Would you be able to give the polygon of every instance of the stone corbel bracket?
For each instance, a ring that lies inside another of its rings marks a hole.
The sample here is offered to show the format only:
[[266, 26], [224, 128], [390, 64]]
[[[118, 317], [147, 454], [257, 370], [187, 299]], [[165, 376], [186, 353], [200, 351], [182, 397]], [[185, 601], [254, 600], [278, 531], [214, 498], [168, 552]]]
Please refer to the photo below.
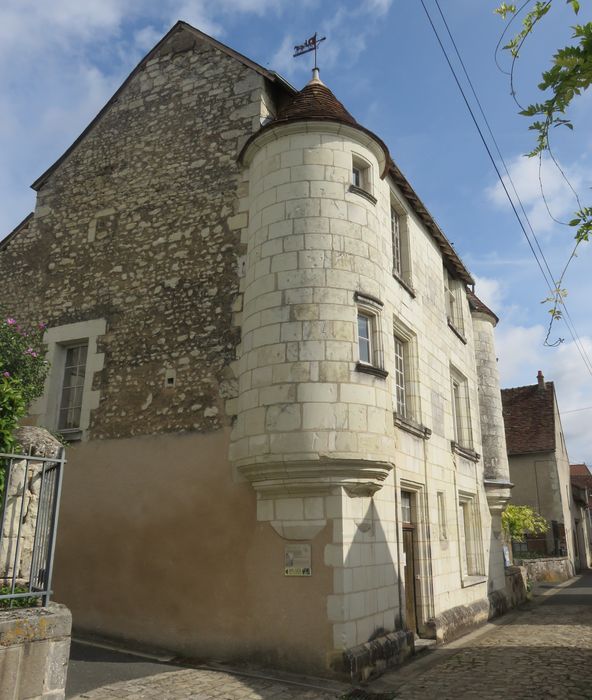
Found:
[[511, 497], [511, 489], [513, 488], [514, 484], [506, 480], [501, 480], [485, 479], [484, 483], [488, 505], [491, 513], [499, 516], [508, 503]]
[[371, 496], [379, 490], [393, 467], [393, 463], [370, 460], [320, 460], [312, 461], [250, 464], [240, 466], [239, 470], [251, 483], [256, 492], [263, 498], [271, 498], [284, 496], [305, 496], [330, 494], [335, 487], [343, 487], [351, 497]]

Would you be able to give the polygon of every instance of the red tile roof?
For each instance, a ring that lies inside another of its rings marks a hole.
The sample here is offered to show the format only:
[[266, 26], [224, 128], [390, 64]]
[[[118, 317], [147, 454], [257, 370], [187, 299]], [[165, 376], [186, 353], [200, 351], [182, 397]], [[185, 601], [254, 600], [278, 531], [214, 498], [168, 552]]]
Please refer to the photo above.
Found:
[[496, 314], [479, 299], [475, 293], [468, 289], [467, 290], [467, 296], [469, 304], [471, 310], [489, 315], [494, 319], [496, 323], [500, 320], [499, 319]]
[[592, 473], [589, 467], [584, 463], [579, 464], [570, 464], [570, 472], [571, 476], [581, 476], [588, 477], [588, 476], [592, 477]]
[[501, 390], [508, 455], [515, 455], [538, 452], [553, 452], [555, 448], [554, 395], [554, 387], [553, 382], [544, 382], [544, 389], [538, 384]]
[[251, 135], [244, 145], [239, 156], [239, 161], [248, 149], [249, 145], [263, 133], [283, 124], [295, 121], [305, 121], [309, 120], [334, 122], [346, 124], [366, 134], [379, 144], [385, 155], [386, 168], [381, 177], [389, 174], [436, 241], [451, 272], [467, 284], [474, 284], [474, 280], [452, 245], [391, 157], [387, 146], [378, 136], [357, 122], [327, 86], [317, 77], [311, 80], [301, 91], [289, 97], [279, 110], [275, 118], [263, 126], [261, 130]]
[[313, 80], [289, 100], [278, 113], [273, 122], [291, 121], [301, 119], [318, 119], [342, 122], [357, 126], [356, 121], [343, 105], [335, 96], [330, 89], [318, 80]]
[[571, 483], [574, 485], [583, 489], [587, 489], [589, 493], [589, 502], [592, 506], [592, 473], [586, 464], [574, 464], [570, 466]]

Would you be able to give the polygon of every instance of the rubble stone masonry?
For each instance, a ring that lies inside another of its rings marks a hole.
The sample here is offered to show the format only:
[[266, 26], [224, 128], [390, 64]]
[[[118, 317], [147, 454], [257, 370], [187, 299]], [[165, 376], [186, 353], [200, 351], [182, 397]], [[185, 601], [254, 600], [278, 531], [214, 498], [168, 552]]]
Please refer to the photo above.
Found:
[[[94, 126], [40, 187], [35, 215], [28, 228], [12, 239], [0, 256], [3, 311], [16, 314], [21, 322], [45, 321], [51, 327], [94, 319], [106, 319], [108, 332], [98, 339], [98, 352], [105, 353], [104, 369], [95, 374], [93, 388], [100, 391], [100, 405], [91, 415], [89, 438], [119, 437], [166, 432], [216, 430], [226, 422], [221, 397], [233, 394], [226, 367], [236, 354], [237, 330], [232, 324], [233, 304], [238, 291], [241, 217], [234, 216], [240, 191], [236, 158], [240, 146], [260, 122], [264, 76], [183, 30], [176, 32], [131, 79]], [[174, 387], [165, 387], [165, 375], [174, 379]]]

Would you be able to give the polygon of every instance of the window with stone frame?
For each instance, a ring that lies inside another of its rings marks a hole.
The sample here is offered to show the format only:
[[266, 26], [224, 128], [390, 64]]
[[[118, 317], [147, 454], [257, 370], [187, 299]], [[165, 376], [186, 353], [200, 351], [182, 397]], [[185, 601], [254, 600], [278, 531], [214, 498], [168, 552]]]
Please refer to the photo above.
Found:
[[416, 336], [409, 328], [398, 319], [394, 317], [393, 324], [393, 339], [394, 361], [392, 376], [393, 412], [394, 410], [395, 421], [399, 420], [415, 422], [420, 420], [416, 384], [415, 360], [417, 355], [416, 348]]
[[458, 446], [472, 451], [473, 445], [469, 395], [467, 378], [455, 369], [451, 367], [451, 395], [454, 441]]
[[384, 357], [381, 327], [381, 314], [383, 303], [370, 295], [356, 292], [355, 299], [357, 306], [357, 335], [358, 355], [356, 369], [385, 377], [389, 374], [384, 369]]
[[462, 304], [462, 297], [463, 291], [461, 282], [453, 277], [448, 270], [444, 267], [444, 284], [446, 312], [448, 324], [454, 328], [459, 334], [464, 335], [464, 326]]
[[371, 167], [369, 163], [359, 155], [353, 154], [352, 156], [351, 185], [355, 188], [363, 191], [372, 195], [372, 186]]
[[30, 416], [35, 419], [37, 425], [44, 427], [51, 431], [59, 431], [68, 441], [83, 440], [87, 438], [91, 411], [98, 407], [100, 398], [100, 388], [93, 389], [93, 378], [104, 368], [104, 355], [98, 347], [98, 339], [106, 333], [107, 320], [98, 318], [47, 328], [44, 337], [44, 342], [47, 347], [47, 359], [50, 367], [46, 380], [43, 394], [31, 404], [29, 411]]
[[58, 413], [58, 423], [57, 427], [60, 432], [65, 432], [80, 429], [80, 421], [83, 398], [88, 349], [88, 342], [84, 342], [64, 348], [64, 363], [60, 402]]
[[390, 218], [392, 249], [392, 275], [406, 286], [411, 288], [411, 275], [410, 252], [408, 226], [408, 217], [402, 205], [391, 195]]
[[469, 577], [484, 575], [484, 566], [482, 550], [480, 521], [475, 496], [470, 494], [459, 494], [458, 503], [458, 523], [461, 578], [465, 580]]

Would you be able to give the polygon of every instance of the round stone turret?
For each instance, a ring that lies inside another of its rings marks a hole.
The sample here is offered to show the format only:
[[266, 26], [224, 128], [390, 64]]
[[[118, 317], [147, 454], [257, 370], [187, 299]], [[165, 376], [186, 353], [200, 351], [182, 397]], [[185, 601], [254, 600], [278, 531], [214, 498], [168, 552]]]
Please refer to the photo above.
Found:
[[499, 319], [474, 293], [469, 291], [468, 296], [472, 319], [478, 380], [478, 386], [484, 474], [490, 509], [503, 509], [509, 498], [511, 486], [502, 409], [499, 376], [494, 340], [494, 329]]
[[[356, 494], [371, 494], [379, 488], [392, 466], [394, 435], [391, 398], [384, 354], [387, 324], [381, 317], [382, 291], [392, 280], [389, 229], [388, 187], [381, 179], [389, 162], [385, 145], [378, 138], [359, 125], [317, 76], [278, 113], [277, 118], [250, 138], [241, 155], [249, 181], [249, 219], [239, 367], [238, 414], [232, 437], [231, 460], [261, 494], [325, 494], [338, 484]], [[371, 337], [368, 362], [358, 362], [358, 314], [369, 320]], [[376, 194], [384, 186], [387, 203], [378, 208]], [[352, 188], [352, 172], [357, 168], [361, 179]]]

